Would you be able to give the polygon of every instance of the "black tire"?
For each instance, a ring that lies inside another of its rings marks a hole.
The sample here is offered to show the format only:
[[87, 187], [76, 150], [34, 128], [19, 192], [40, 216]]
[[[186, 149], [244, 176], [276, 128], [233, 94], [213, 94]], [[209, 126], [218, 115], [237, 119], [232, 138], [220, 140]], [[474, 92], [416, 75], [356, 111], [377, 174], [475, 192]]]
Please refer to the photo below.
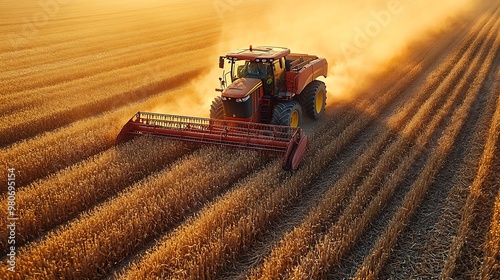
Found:
[[297, 101], [301, 104], [304, 111], [306, 115], [314, 119], [319, 119], [323, 113], [326, 105], [326, 85], [321, 81], [316, 80], [308, 84], [301, 93], [297, 97]]
[[210, 112], [210, 118], [215, 119], [223, 119], [224, 117], [224, 112], [223, 107], [222, 100], [220, 97], [216, 97], [212, 103], [211, 105]]
[[278, 103], [274, 110], [272, 119], [271, 124], [285, 126], [290, 126], [295, 127], [299, 126], [302, 116], [302, 109], [299, 103], [294, 101], [290, 101], [286, 102], [282, 102]]

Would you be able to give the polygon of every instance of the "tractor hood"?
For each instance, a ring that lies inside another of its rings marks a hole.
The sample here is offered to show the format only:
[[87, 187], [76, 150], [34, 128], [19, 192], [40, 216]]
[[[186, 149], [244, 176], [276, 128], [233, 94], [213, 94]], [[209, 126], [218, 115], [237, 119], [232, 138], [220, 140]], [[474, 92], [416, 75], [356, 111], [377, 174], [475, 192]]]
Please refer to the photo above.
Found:
[[262, 81], [260, 79], [250, 78], [240, 78], [231, 84], [222, 92], [222, 96], [224, 97], [231, 98], [244, 98], [262, 85]]

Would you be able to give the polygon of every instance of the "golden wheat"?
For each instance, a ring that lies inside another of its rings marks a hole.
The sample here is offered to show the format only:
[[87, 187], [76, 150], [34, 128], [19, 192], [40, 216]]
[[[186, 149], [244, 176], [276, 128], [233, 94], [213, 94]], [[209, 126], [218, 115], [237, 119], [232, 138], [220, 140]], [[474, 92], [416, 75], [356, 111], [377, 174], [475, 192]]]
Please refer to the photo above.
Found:
[[[175, 37], [178, 41], [168, 44], [164, 42], [157, 42], [144, 45], [136, 45], [120, 50], [116, 50], [100, 53], [98, 58], [91, 54], [73, 59], [65, 59], [45, 66], [49, 69], [27, 68], [24, 72], [19, 70], [0, 72], [3, 81], [7, 84], [11, 84], [15, 81], [26, 89], [19, 89], [14, 93], [0, 97], [0, 112], [4, 115], [10, 114], [23, 121], [29, 121], [25, 117], [30, 111], [34, 118], [39, 118], [43, 115], [50, 114], [53, 107], [67, 110], [87, 102], [97, 102], [97, 100], [105, 100], [117, 94], [129, 91], [130, 80], [141, 82], [146, 79], [151, 83], [186, 72], [187, 68], [175, 66], [182, 65], [183, 56], [189, 56], [195, 54], [189, 52], [190, 47], [200, 44], [195, 48], [201, 50], [208, 39], [214, 35], [209, 33], [200, 36], [200, 41], [195, 42], [189, 41], [189, 34]], [[174, 59], [159, 58], [161, 53], [167, 53], [174, 52], [179, 53], [179, 58]], [[98, 66], [90, 67], [97, 59], [107, 61]], [[66, 69], [51, 75], [49, 70], [58, 70], [62, 68]], [[46, 111], [40, 111], [40, 103]], [[130, 55], [138, 51], [141, 55]], [[47, 80], [46, 75], [51, 76], [51, 80]], [[81, 92], [87, 93], [82, 97]], [[151, 47], [151, 51], [144, 48]]]
[[[16, 202], [22, 206], [18, 211], [19, 219], [16, 229], [17, 236], [16, 244], [20, 245], [37, 237], [44, 232], [67, 220], [92, 206], [96, 203], [114, 195], [134, 182], [166, 165], [187, 151], [187, 147], [181, 143], [168, 141], [155, 141], [156, 139], [148, 137], [143, 137], [119, 147], [115, 147], [45, 179], [33, 183], [27, 187], [19, 190], [16, 194]], [[6, 232], [0, 232], [0, 251], [4, 250], [9, 246], [2, 241], [7, 240]], [[7, 216], [7, 209], [0, 208], [0, 215]], [[0, 226], [6, 227], [7, 221], [2, 219]], [[7, 204], [6, 199], [1, 202]]]
[[[157, 59], [151, 62], [102, 73], [91, 77], [93, 81], [83, 82], [77, 79], [47, 89], [51, 91], [64, 92], [69, 88], [68, 97], [45, 100], [43, 108], [38, 106], [13, 113], [7, 118], [0, 118], [0, 144], [4, 145], [57, 128], [78, 120], [98, 114], [122, 105], [143, 99], [155, 94], [155, 90], [165, 90], [173, 86], [174, 82], [185, 81], [192, 78], [200, 71], [202, 67], [193, 69], [188, 65], [181, 63], [186, 59], [182, 56], [175, 59], [165, 58]], [[122, 82], [104, 86], [98, 81], [108, 81], [113, 77], [122, 77], [130, 82]], [[182, 55], [189, 56], [200, 56], [206, 51], [205, 47], [194, 51], [187, 51]], [[150, 85], [140, 87], [143, 75], [150, 75]], [[155, 69], [155, 65], [161, 65], [161, 71], [153, 74], [148, 74], [148, 70]], [[82, 96], [74, 92], [89, 93]], [[172, 67], [175, 71], [171, 71], [165, 72]], [[13, 123], [12, 119], [18, 120]]]
[[[181, 88], [165, 92], [157, 96], [138, 103], [132, 103], [127, 106], [105, 114], [73, 123], [66, 127], [53, 131], [44, 134], [31, 139], [20, 142], [0, 150], [0, 167], [5, 169], [11, 167], [16, 168], [18, 175], [16, 183], [19, 187], [25, 186], [38, 178], [42, 178], [53, 173], [112, 147], [114, 143], [116, 136], [126, 121], [140, 109], [147, 110], [155, 107], [158, 103], [158, 99], [167, 99], [169, 96], [182, 94], [187, 88], [179, 87]], [[6, 178], [1, 177], [0, 182], [6, 184]]]
[[[21, 251], [18, 257], [19, 267], [16, 268], [18, 275], [32, 276], [40, 274], [69, 278], [98, 277], [107, 272], [114, 263], [121, 260], [139, 246], [143, 245], [148, 239], [163, 231], [194, 209], [205, 203], [211, 198], [229, 186], [234, 181], [251, 170], [261, 159], [255, 152], [241, 151], [232, 153], [216, 147], [209, 147], [198, 151], [173, 165], [171, 170], [160, 173], [133, 186], [114, 199], [83, 215], [77, 220], [51, 233], [41, 241], [31, 244]], [[231, 167], [220, 163], [220, 162], [232, 162]]]
[[[13, 48], [8, 40], [1, 40], [2, 68], [0, 75], [0, 169], [16, 168], [16, 200], [19, 218], [16, 222], [16, 273], [9, 272], [7, 265], [0, 266], [0, 279], [68, 279], [113, 277], [123, 279], [214, 279], [236, 274], [254, 279], [306, 279], [323, 277], [348, 254], [373, 221], [387, 212], [384, 208], [400, 185], [410, 190], [392, 218], [376, 236], [377, 242], [363, 262], [339, 268], [357, 270], [357, 278], [385, 278], [381, 271], [405, 228], [420, 205], [432, 183], [455, 156], [451, 149], [460, 149], [457, 134], [471, 127], [477, 127], [467, 149], [479, 140], [485, 146], [474, 178], [461, 221], [442, 276], [462, 276], [454, 266], [462, 261], [468, 249], [484, 252], [476, 261], [473, 273], [479, 278], [495, 279], [499, 276], [500, 210], [500, 192], [488, 193], [488, 199], [496, 200], [485, 245], [479, 248], [464, 241], [470, 236], [474, 211], [480, 210], [485, 188], [495, 188], [498, 180], [498, 119], [500, 100], [497, 93], [489, 93], [487, 98], [496, 100], [496, 110], [478, 105], [487, 102], [478, 90], [492, 87], [498, 91], [498, 4], [483, 3], [456, 21], [461, 23], [436, 32], [441, 35], [410, 47], [386, 67], [383, 74], [376, 73], [359, 81], [372, 87], [356, 88], [351, 100], [330, 107], [329, 115], [311, 128], [309, 147], [300, 169], [292, 173], [282, 172], [278, 161], [252, 151], [237, 151], [211, 146], [188, 152], [185, 145], [153, 138], [142, 138], [114, 147], [114, 140], [124, 123], [137, 111], [157, 109], [158, 103], [183, 105], [187, 87], [177, 89], [214, 63], [212, 53], [220, 51], [217, 41], [227, 46], [236, 42], [224, 31], [225, 22], [232, 22], [229, 34], [252, 27], [263, 11], [230, 4], [221, 19], [212, 10], [223, 2], [177, 1], [166, 3], [158, 0], [123, 4], [90, 0], [61, 7], [56, 19], [50, 20], [21, 46]], [[0, 25], [0, 34], [20, 34], [20, 20], [40, 10], [36, 3], [4, 2], [4, 12]], [[7, 251], [7, 221], [0, 221], [0, 252]], [[7, 195], [2, 187], [0, 191], [0, 204], [7, 204]], [[415, 174], [417, 181], [409, 183], [403, 179]], [[7, 208], [0, 208], [0, 216], [8, 216]], [[235, 18], [250, 19], [240, 26]], [[327, 179], [318, 179], [326, 172], [333, 172]], [[0, 177], [0, 184], [7, 185], [7, 177]], [[466, 120], [481, 122], [463, 126]], [[463, 161], [469, 170], [475, 164]], [[197, 83], [188, 89], [206, 86]], [[423, 276], [409, 270], [408, 275]]]

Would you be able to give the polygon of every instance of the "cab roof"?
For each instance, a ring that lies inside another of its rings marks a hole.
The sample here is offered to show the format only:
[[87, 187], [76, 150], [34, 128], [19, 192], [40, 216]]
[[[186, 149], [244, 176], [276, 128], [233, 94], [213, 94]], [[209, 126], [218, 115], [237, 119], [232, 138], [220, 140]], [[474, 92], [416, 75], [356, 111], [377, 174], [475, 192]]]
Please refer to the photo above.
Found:
[[286, 56], [290, 54], [290, 49], [282, 47], [261, 46], [253, 47], [251, 46], [247, 49], [241, 49], [230, 52], [226, 54], [226, 57], [230, 59], [243, 60], [248, 60], [252, 61], [259, 60], [265, 62], [265, 60], [276, 60]]

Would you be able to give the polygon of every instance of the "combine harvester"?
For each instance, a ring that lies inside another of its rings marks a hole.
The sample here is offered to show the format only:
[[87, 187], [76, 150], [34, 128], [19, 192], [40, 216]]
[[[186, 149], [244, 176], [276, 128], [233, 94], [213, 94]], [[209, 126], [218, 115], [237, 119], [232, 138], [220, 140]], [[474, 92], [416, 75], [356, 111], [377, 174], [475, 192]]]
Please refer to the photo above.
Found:
[[324, 83], [316, 79], [320, 76], [326, 77], [328, 66], [326, 59], [311, 55], [290, 53], [289, 48], [273, 47], [256, 47], [247, 49], [237, 50], [220, 57], [219, 66], [224, 72], [220, 79], [221, 88], [215, 90], [221, 92], [221, 96], [216, 97], [210, 108], [210, 118], [201, 118], [142, 112], [137, 112], [123, 128], [115, 141], [120, 143], [139, 135], [155, 135], [179, 140], [284, 153], [282, 165], [285, 170], [297, 170], [307, 146], [308, 137], [303, 134], [299, 125], [303, 112], [313, 119], [318, 119], [324, 111], [326, 102], [326, 88]]

